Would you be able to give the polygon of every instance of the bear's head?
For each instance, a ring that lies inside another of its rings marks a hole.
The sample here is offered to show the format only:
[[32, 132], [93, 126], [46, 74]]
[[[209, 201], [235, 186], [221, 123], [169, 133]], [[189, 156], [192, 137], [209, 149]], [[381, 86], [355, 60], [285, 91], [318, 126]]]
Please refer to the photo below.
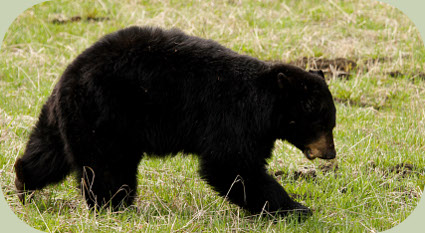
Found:
[[278, 117], [278, 137], [287, 141], [299, 148], [305, 155], [310, 160], [317, 158], [327, 159], [331, 159], [335, 158], [336, 154], [333, 137], [333, 130], [335, 126], [336, 118], [336, 111], [332, 96], [326, 83], [322, 71], [310, 71], [308, 72], [297, 67], [285, 65], [279, 65], [272, 69], [273, 78], [277, 87], [278, 99], [275, 105]]

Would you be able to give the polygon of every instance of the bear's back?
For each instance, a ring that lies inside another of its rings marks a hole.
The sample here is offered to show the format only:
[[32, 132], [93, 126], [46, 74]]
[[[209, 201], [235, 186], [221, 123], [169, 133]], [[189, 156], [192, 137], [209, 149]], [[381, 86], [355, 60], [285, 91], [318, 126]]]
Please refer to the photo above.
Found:
[[80, 55], [71, 65], [86, 74], [105, 76], [112, 76], [125, 79], [137, 77], [148, 82], [152, 79], [163, 78], [187, 78], [206, 79], [237, 80], [255, 78], [258, 72], [266, 68], [266, 64], [258, 59], [248, 56], [239, 54], [211, 40], [188, 35], [177, 29], [164, 30], [159, 28], [132, 26], [107, 35], [94, 44]]

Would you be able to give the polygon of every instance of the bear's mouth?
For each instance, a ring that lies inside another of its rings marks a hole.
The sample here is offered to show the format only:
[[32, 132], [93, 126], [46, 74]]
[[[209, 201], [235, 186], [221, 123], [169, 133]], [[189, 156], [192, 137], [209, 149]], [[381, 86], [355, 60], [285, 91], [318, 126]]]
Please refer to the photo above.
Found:
[[303, 151], [303, 152], [306, 157], [310, 160], [313, 160], [317, 157], [312, 153], [311, 149], [308, 148]]

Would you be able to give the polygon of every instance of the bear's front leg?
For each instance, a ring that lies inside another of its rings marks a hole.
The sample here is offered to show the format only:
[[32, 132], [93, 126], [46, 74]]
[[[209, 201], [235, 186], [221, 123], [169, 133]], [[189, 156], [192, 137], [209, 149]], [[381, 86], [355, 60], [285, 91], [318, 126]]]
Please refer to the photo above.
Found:
[[115, 212], [122, 207], [127, 207], [132, 204], [136, 193], [137, 183], [136, 178], [137, 168], [137, 164], [130, 164], [126, 167], [119, 167], [112, 169], [108, 165], [102, 164], [102, 166], [95, 165], [85, 166], [80, 170], [77, 171], [77, 177], [80, 182], [80, 187], [82, 194], [86, 201], [89, 208], [95, 208], [99, 209], [111, 207]]
[[303, 216], [307, 216], [311, 214], [311, 210], [290, 198], [282, 186], [271, 176], [266, 172], [265, 165], [265, 161], [246, 161], [241, 158], [229, 159], [232, 156], [212, 156], [208, 158], [201, 158], [200, 173], [203, 179], [215, 189], [221, 196], [225, 197], [231, 202], [238, 205], [254, 214], [265, 213], [277, 214], [284, 216], [290, 213], [298, 214]]

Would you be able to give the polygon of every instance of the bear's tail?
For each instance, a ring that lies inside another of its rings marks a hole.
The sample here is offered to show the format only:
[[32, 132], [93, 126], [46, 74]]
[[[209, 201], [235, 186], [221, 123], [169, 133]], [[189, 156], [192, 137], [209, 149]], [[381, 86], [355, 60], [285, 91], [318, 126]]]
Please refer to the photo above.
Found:
[[61, 181], [70, 173], [71, 169], [70, 163], [67, 161], [64, 150], [64, 143], [60, 134], [55, 115], [53, 112], [52, 99], [51, 97], [43, 107], [38, 121], [31, 134], [24, 153], [21, 157], [17, 159], [14, 166], [16, 175], [15, 184], [18, 194], [19, 199], [24, 203], [26, 193], [41, 189], [47, 185]]

